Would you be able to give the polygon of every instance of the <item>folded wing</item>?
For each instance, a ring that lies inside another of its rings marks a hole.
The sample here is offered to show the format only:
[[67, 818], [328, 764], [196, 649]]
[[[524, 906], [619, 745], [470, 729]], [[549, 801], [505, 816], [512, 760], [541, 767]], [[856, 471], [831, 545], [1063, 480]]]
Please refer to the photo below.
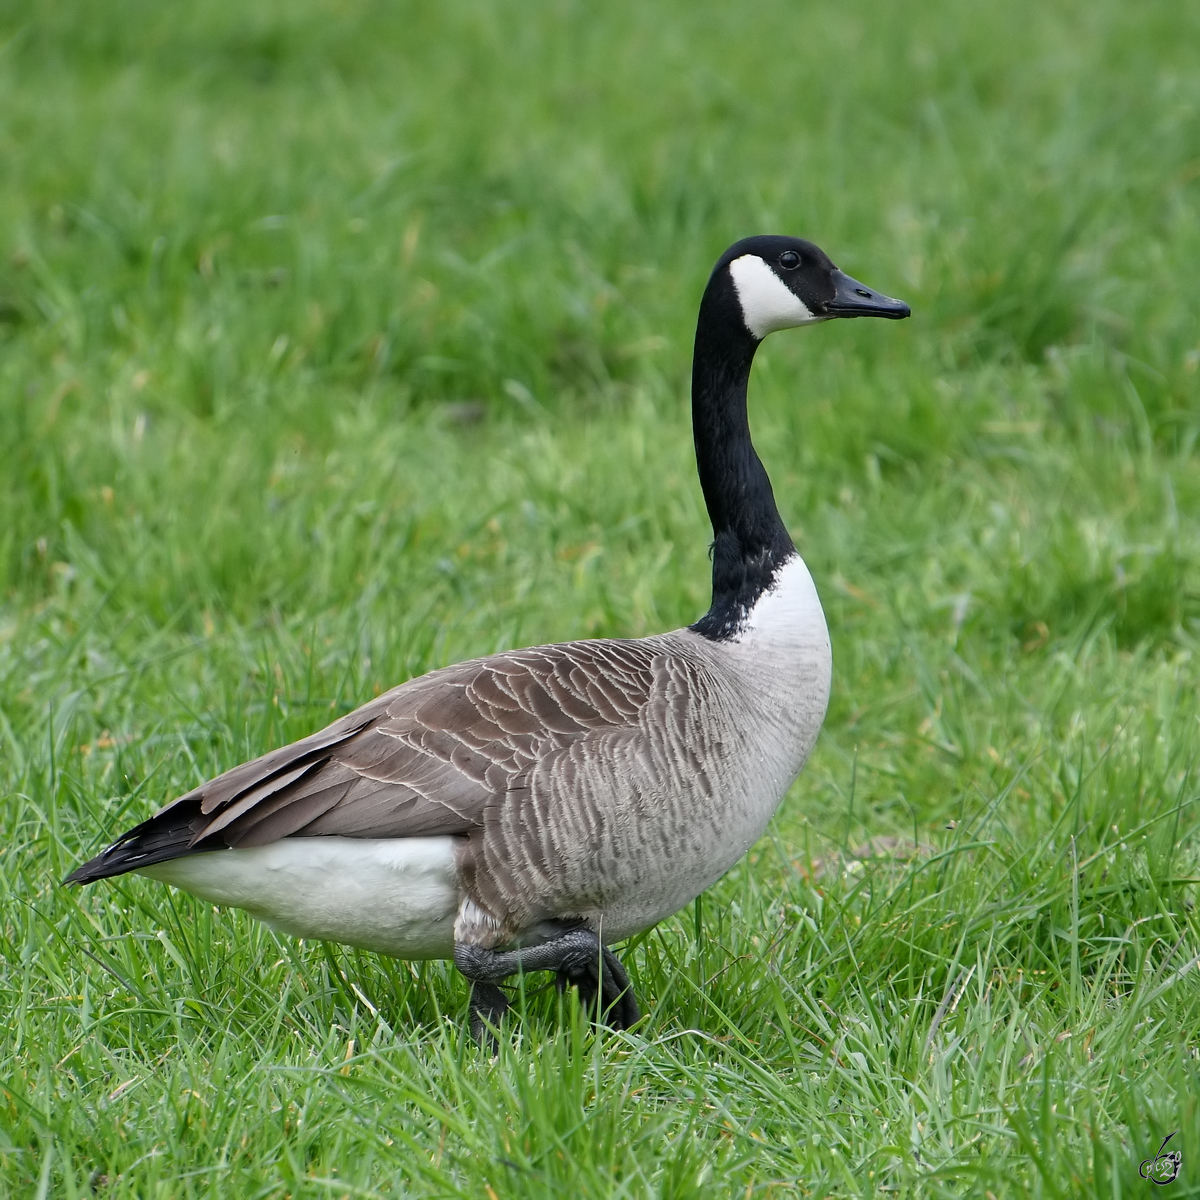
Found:
[[295, 836], [397, 838], [469, 834], [483, 826], [485, 808], [500, 801], [543, 758], [596, 730], [633, 727], [652, 693], [655, 651], [648, 641], [585, 641], [514, 651], [446, 668], [403, 684], [309, 737], [238, 766], [178, 798], [71, 874], [66, 882], [83, 884], [193, 853], [262, 845]]

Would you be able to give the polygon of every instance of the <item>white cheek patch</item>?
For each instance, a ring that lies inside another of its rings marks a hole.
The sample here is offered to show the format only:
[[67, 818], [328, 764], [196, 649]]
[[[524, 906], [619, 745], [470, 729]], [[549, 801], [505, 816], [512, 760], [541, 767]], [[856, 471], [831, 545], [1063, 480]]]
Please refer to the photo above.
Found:
[[824, 319], [815, 315], [779, 278], [763, 259], [757, 255], [746, 254], [730, 263], [729, 268], [741, 306], [746, 327], [754, 337], [761, 340], [771, 332], [815, 322]]

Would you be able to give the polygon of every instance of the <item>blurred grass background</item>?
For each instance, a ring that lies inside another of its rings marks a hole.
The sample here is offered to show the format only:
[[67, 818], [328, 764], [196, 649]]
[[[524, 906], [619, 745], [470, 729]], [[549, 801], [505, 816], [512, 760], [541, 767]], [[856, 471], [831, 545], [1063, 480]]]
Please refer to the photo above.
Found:
[[[1185, 1152], [1177, 1195], [1199, 1195], [1197, 820], [1200, 432], [1200, 10], [1180, 0], [897, 6], [790, 4], [372, 3], [367, 0], [0, 4], [0, 885], [1, 891], [0, 1178], [14, 1196], [1121, 1195], [1168, 1132]], [[627, 952], [651, 1019], [638, 1036], [592, 1039], [572, 1005], [530, 996], [518, 1040], [490, 1064], [459, 1036], [466, 991], [452, 971], [294, 943], [138, 878], [68, 895], [56, 883], [72, 866], [168, 797], [425, 669], [520, 643], [654, 632], [693, 620], [708, 604], [707, 526], [692, 463], [686, 385], [696, 304], [713, 260], [733, 239], [759, 231], [810, 236], [850, 273], [914, 306], [908, 324], [841, 323], [769, 340], [754, 369], [751, 419], [786, 519], [818, 582], [835, 642], [835, 696], [819, 749], [760, 848], [698, 905]]]

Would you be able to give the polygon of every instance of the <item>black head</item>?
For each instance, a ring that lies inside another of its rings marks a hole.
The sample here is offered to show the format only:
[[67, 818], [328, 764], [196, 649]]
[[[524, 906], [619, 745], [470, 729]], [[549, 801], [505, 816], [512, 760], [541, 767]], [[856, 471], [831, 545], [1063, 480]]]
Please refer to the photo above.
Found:
[[745, 327], [757, 341], [773, 331], [837, 318], [860, 317], [907, 318], [911, 313], [908, 305], [866, 287], [837, 268], [820, 248], [805, 240], [782, 236], [757, 236], [738, 241], [723, 254], [714, 271], [714, 280], [727, 273], [740, 307]]

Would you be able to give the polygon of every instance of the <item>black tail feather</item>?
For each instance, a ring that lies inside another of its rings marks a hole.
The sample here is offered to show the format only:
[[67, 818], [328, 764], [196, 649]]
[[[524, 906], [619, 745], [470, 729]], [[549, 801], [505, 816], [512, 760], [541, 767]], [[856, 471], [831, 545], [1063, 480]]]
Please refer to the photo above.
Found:
[[73, 871], [63, 882], [67, 885], [85, 885], [98, 880], [119, 875], [183, 856], [227, 848], [225, 842], [218, 836], [207, 838], [192, 846], [192, 840], [196, 833], [208, 820], [200, 815], [198, 801], [192, 813], [181, 807], [169, 809], [129, 830], [102, 852]]

